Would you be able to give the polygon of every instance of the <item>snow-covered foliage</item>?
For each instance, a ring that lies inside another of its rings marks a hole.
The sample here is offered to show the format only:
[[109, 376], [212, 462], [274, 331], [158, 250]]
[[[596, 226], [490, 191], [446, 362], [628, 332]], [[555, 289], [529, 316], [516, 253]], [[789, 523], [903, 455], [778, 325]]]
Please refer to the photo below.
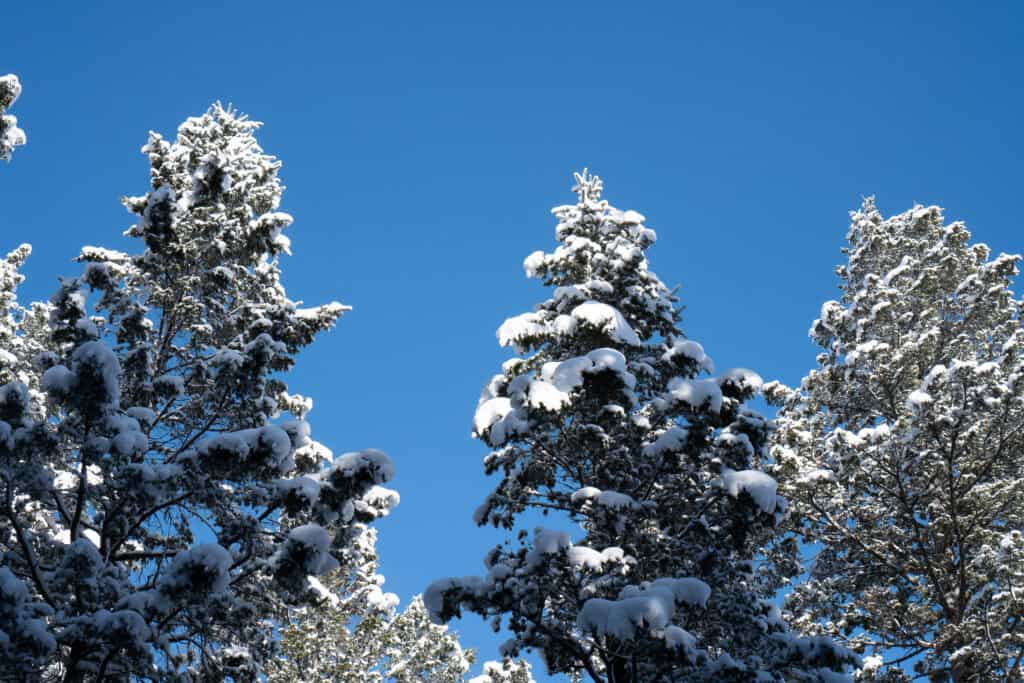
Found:
[[26, 144], [26, 137], [24, 131], [17, 126], [17, 118], [13, 115], [6, 113], [19, 97], [22, 89], [18, 77], [13, 74], [0, 76], [0, 160], [9, 161], [14, 147]]
[[[386, 513], [397, 497], [379, 486], [393, 475], [390, 460], [375, 450], [333, 458], [329, 450], [312, 439], [306, 417], [311, 401], [288, 393], [284, 379], [298, 352], [334, 323], [345, 307], [337, 304], [302, 309], [289, 299], [281, 283], [277, 257], [289, 247], [282, 233], [292, 219], [277, 210], [282, 191], [276, 159], [263, 153], [253, 136], [258, 124], [218, 105], [182, 124], [173, 143], [153, 133], [143, 150], [150, 160], [152, 191], [123, 201], [139, 220], [127, 232], [145, 244], [136, 256], [90, 246], [82, 250], [83, 274], [62, 280], [48, 307], [18, 310], [12, 297], [26, 249], [15, 251], [0, 270], [0, 517], [0, 650], [5, 673], [17, 680], [256, 680], [275, 651], [273, 619], [289, 606], [317, 599], [308, 576], [331, 569], [366, 523]], [[35, 407], [31, 390], [36, 389], [44, 406]]]
[[474, 434], [494, 450], [485, 458], [485, 470], [502, 478], [475, 515], [477, 522], [512, 529], [523, 511], [555, 511], [580, 524], [581, 536], [543, 528], [495, 548], [486, 556], [484, 577], [449, 578], [431, 584], [423, 598], [433, 617], [442, 623], [468, 608], [513, 631], [502, 654], [515, 657], [523, 648], [539, 651], [549, 671], [611, 683], [706, 681], [842, 681], [853, 656], [824, 638], [796, 639], [767, 600], [775, 583], [754, 570], [754, 559], [773, 538], [786, 506], [765, 471], [769, 423], [744, 405], [760, 388], [760, 379], [750, 371], [736, 370], [709, 377], [715, 367], [700, 345], [682, 336], [675, 297], [648, 267], [645, 251], [656, 241], [642, 214], [614, 209], [601, 199], [601, 180], [584, 172], [576, 176], [578, 203], [556, 208], [558, 247], [551, 253], [535, 252], [525, 260], [526, 273], [554, 289], [551, 298], [500, 326], [498, 340], [519, 352], [484, 389], [474, 421]]
[[506, 659], [500, 662], [494, 661], [486, 662], [483, 667], [484, 673], [479, 676], [469, 679], [468, 683], [534, 683], [531, 673], [531, 666], [525, 662]]
[[397, 610], [398, 596], [382, 591], [383, 577], [376, 573], [375, 532], [369, 529], [353, 543], [340, 568], [311, 583], [322, 596], [319, 605], [295, 609], [290, 612], [281, 631], [281, 656], [268, 664], [268, 683], [309, 683], [320, 681], [335, 683], [461, 683], [472, 662], [473, 653], [463, 651], [455, 635], [431, 622], [420, 598], [414, 598], [404, 610]]
[[765, 391], [782, 405], [773, 449], [781, 492], [791, 500], [793, 530], [822, 547], [806, 581], [789, 595], [788, 603], [804, 632], [829, 635], [866, 654], [864, 679], [898, 680], [902, 673], [882, 662], [906, 661], [918, 679], [964, 681], [1018, 680], [1024, 645], [1022, 588], [1024, 557], [1020, 531], [1024, 523], [1024, 335], [1021, 325], [1021, 303], [1009, 289], [1021, 257], [1002, 254], [994, 257], [985, 245], [971, 242], [963, 223], [945, 224], [940, 208], [920, 206], [885, 220], [870, 198], [852, 217], [846, 263], [839, 268], [842, 300], [825, 302], [809, 333], [821, 348], [817, 366], [794, 392], [774, 384]]
[[40, 411], [46, 400], [40, 389], [40, 378], [33, 365], [33, 360], [42, 352], [50, 349], [48, 323], [50, 306], [37, 302], [26, 308], [20, 305], [17, 298], [17, 288], [25, 279], [19, 270], [31, 252], [30, 244], [22, 244], [8, 254], [0, 263], [0, 386], [15, 382], [28, 387], [30, 401], [33, 410]]

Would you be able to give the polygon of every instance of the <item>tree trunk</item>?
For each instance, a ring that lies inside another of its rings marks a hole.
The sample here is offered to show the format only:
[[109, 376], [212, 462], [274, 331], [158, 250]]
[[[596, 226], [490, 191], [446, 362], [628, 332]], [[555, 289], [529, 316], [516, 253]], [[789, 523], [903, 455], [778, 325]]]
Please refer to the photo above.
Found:
[[631, 674], [628, 668], [628, 660], [617, 657], [613, 659], [609, 668], [609, 683], [633, 683]]

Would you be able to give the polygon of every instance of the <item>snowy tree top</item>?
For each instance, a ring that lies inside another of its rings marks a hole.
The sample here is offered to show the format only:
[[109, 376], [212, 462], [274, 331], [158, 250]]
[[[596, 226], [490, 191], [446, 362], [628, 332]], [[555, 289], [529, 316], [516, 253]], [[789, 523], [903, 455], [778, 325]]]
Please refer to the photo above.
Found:
[[1013, 587], [1024, 572], [1018, 529], [1024, 528], [1024, 436], [1024, 373], [1022, 303], [1011, 290], [1021, 256], [993, 253], [987, 245], [972, 242], [963, 222], [946, 222], [940, 207], [919, 205], [886, 219], [870, 197], [851, 215], [846, 262], [838, 268], [842, 298], [824, 303], [809, 332], [821, 349], [816, 366], [794, 391], [775, 386], [768, 392], [782, 406], [772, 448], [781, 490], [792, 502], [791, 528], [821, 547], [808, 580], [787, 597], [803, 631], [833, 636], [868, 654], [865, 663], [902, 662], [908, 652], [917, 655], [912, 666], [919, 677], [952, 675], [954, 680], [1001, 680], [1012, 674], [1020, 650], [1008, 625], [1015, 619]]
[[289, 299], [280, 278], [279, 255], [289, 250], [283, 231], [293, 220], [278, 210], [282, 193], [278, 160], [264, 153], [253, 136], [259, 125], [217, 104], [204, 114], [184, 121], [173, 143], [152, 132], [144, 151], [150, 159], [151, 191], [123, 201], [138, 220], [127, 234], [141, 239], [140, 251], [131, 255], [93, 246], [81, 250], [82, 274], [63, 279], [49, 303], [20, 310], [13, 298], [26, 248], [14, 252], [0, 268], [0, 349], [0, 490], [0, 557], [11, 574], [0, 574], [0, 588], [11, 600], [0, 600], [0, 658], [17, 651], [17, 672], [30, 678], [52, 664], [70, 676], [147, 677], [180, 680], [253, 680], [276, 651], [272, 620], [289, 608], [320, 599], [309, 577], [335, 569], [368, 523], [388, 513], [399, 497], [382, 486], [394, 475], [388, 456], [372, 449], [337, 456], [313, 438], [307, 417], [312, 400], [288, 392], [287, 375], [299, 351], [334, 324], [345, 308], [336, 302], [306, 309]]
[[681, 333], [675, 296], [648, 267], [647, 250], [656, 242], [641, 213], [618, 210], [602, 198], [602, 181], [585, 171], [575, 175], [578, 203], [555, 208], [557, 245], [551, 253], [535, 252], [524, 261], [525, 272], [552, 288], [551, 296], [529, 312], [508, 319], [498, 330], [499, 342], [519, 351], [483, 389], [473, 423], [474, 434], [492, 449], [484, 462], [486, 471], [501, 479], [474, 514], [477, 522], [514, 530], [525, 511], [539, 512], [578, 529], [578, 535], [552, 527], [520, 532], [485, 556], [486, 575], [443, 579], [430, 585], [423, 598], [433, 617], [441, 622], [469, 609], [507, 627], [513, 634], [501, 651], [511, 657], [528, 648], [540, 651], [550, 672], [589, 676], [594, 681], [676, 682], [706, 680], [827, 680], [856, 659], [824, 638], [814, 642], [794, 636], [766, 600], [778, 577], [756, 576], [753, 559], [775, 538], [787, 505], [766, 470], [768, 422], [743, 404], [761, 390], [761, 378], [749, 370], [726, 370], [717, 376], [704, 348]]

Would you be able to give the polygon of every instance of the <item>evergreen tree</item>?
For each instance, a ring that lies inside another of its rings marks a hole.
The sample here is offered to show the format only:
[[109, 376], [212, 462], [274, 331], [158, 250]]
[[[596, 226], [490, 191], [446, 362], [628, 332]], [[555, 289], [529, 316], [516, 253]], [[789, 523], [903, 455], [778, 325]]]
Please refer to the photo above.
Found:
[[415, 597], [404, 611], [397, 611], [398, 596], [382, 592], [383, 577], [376, 573], [375, 532], [370, 528], [357, 540], [342, 567], [323, 577], [323, 599], [320, 605], [297, 609], [290, 613], [281, 634], [281, 657], [270, 662], [268, 683], [308, 683], [316, 681], [337, 683], [461, 683], [473, 660], [472, 653], [463, 651], [454, 635], [431, 622], [420, 598]]
[[779, 612], [767, 602], [778, 579], [758, 572], [754, 558], [777, 535], [776, 526], [786, 507], [765, 471], [769, 422], [744, 405], [760, 390], [761, 379], [751, 371], [735, 369], [713, 376], [714, 366], [700, 345], [680, 333], [676, 298], [648, 268], [645, 252], [656, 240], [640, 213], [617, 210], [601, 199], [601, 181], [585, 172], [576, 176], [578, 203], [556, 208], [558, 247], [550, 254], [536, 252], [525, 259], [525, 271], [555, 291], [533, 311], [507, 320], [498, 331], [499, 342], [520, 351], [485, 388], [474, 419], [474, 434], [494, 449], [485, 460], [486, 471], [502, 478], [476, 514], [477, 522], [512, 529], [525, 511], [556, 511], [581, 526], [583, 536], [574, 542], [568, 532], [542, 528], [494, 548], [485, 558], [486, 576], [435, 581], [424, 596], [433, 617], [442, 622], [468, 608], [513, 631], [502, 654], [515, 657], [522, 649], [539, 650], [550, 673], [584, 674], [599, 683], [768, 680], [812, 681], [837, 679], [852, 656], [824, 638], [792, 638]]
[[17, 101], [21, 91], [21, 84], [15, 74], [0, 76], [0, 160], [9, 161], [14, 147], [24, 145], [26, 141], [25, 133], [17, 125], [17, 118], [5, 112]]
[[794, 392], [775, 385], [769, 392], [781, 405], [774, 448], [782, 490], [792, 502], [792, 527], [808, 541], [822, 544], [807, 581], [787, 599], [805, 632], [830, 635], [867, 654], [864, 679], [897, 680], [915, 678], [955, 682], [1020, 680], [1024, 638], [1020, 580], [1024, 575], [1024, 375], [1021, 303], [1009, 289], [1021, 257], [1002, 254], [993, 259], [986, 245], [973, 243], [962, 222], [945, 224], [940, 208], [920, 206], [885, 220], [870, 198], [852, 217], [846, 263], [838, 268], [842, 299], [825, 303], [809, 334], [821, 348], [817, 366]]
[[[123, 201], [139, 220], [126, 234], [141, 239], [145, 248], [135, 256], [90, 246], [82, 250], [83, 274], [62, 280], [49, 305], [42, 347], [25, 363], [19, 339], [38, 340], [38, 335], [10, 331], [12, 317], [1, 319], [6, 367], [0, 392], [0, 669], [11, 680], [257, 680], [276, 648], [273, 618], [289, 605], [306, 603], [317, 595], [308, 577], [333, 569], [366, 523], [387, 512], [397, 496], [379, 486], [393, 474], [389, 459], [375, 450], [337, 456], [310, 438], [310, 400], [288, 393], [284, 378], [300, 350], [333, 325], [344, 309], [339, 303], [302, 309], [289, 299], [280, 281], [279, 257], [290, 245], [281, 232], [293, 219], [277, 210], [283, 188], [278, 178], [279, 162], [262, 151], [253, 137], [258, 124], [217, 105], [203, 115], [185, 120], [172, 143], [153, 133], [144, 149], [151, 166], [152, 191]], [[23, 256], [16, 253], [3, 271], [4, 305], [12, 311], [14, 268]], [[45, 408], [35, 410], [30, 391], [35, 382], [45, 394]]]

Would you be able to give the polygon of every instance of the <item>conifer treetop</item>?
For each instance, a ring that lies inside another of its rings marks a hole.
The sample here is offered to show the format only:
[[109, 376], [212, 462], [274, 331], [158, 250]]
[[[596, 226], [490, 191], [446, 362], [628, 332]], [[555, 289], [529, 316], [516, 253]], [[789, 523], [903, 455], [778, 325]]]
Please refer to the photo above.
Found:
[[777, 538], [776, 526], [787, 509], [766, 469], [768, 422], [744, 404], [760, 390], [761, 378], [749, 370], [731, 369], [714, 376], [714, 365], [700, 344], [682, 335], [675, 296], [648, 267], [646, 251], [657, 239], [640, 213], [615, 209], [601, 198], [602, 182], [585, 171], [576, 175], [577, 204], [555, 208], [557, 246], [551, 253], [535, 252], [525, 260], [525, 272], [554, 289], [533, 311], [508, 319], [498, 330], [499, 343], [518, 352], [484, 388], [473, 422], [474, 435], [493, 449], [484, 459], [485, 470], [501, 479], [474, 515], [477, 522], [515, 530], [527, 511], [551, 516], [552, 526], [523, 531], [487, 553], [485, 576], [442, 579], [429, 586], [423, 601], [440, 623], [469, 609], [512, 631], [501, 652], [513, 657], [526, 648], [540, 652], [550, 673], [586, 676], [599, 683], [661, 683], [710, 680], [832, 680], [856, 659], [824, 638], [800, 639], [789, 633], [783, 616], [767, 601], [781, 577], [755, 571], [754, 557]]
[[[138, 220], [127, 232], [142, 248], [133, 255], [90, 245], [81, 251], [82, 274], [64, 279], [48, 304], [13, 316], [27, 353], [14, 352], [14, 371], [0, 391], [0, 569], [2, 657], [16, 656], [17, 675], [31, 678], [43, 672], [71, 680], [142, 677], [180, 681], [258, 680], [277, 649], [272, 620], [290, 607], [318, 599], [314, 577], [337, 567], [365, 526], [398, 504], [397, 494], [381, 486], [394, 475], [388, 456], [373, 449], [336, 455], [312, 438], [309, 398], [289, 393], [286, 378], [298, 352], [333, 325], [345, 307], [335, 303], [305, 308], [289, 298], [280, 280], [279, 257], [288, 252], [290, 216], [278, 211], [281, 196], [280, 161], [263, 153], [253, 136], [259, 124], [216, 104], [204, 114], [184, 121], [172, 143], [153, 133], [143, 150], [150, 162], [151, 190], [123, 201]], [[16, 252], [0, 275], [9, 312], [20, 258]]]
[[[786, 598], [804, 632], [829, 635], [864, 653], [871, 665], [863, 676], [949, 677], [952, 681], [1016, 679], [1024, 643], [1015, 626], [1021, 613], [1016, 588], [1024, 570], [1020, 530], [1024, 524], [1024, 331], [1021, 327], [1022, 304], [1011, 289], [1021, 256], [993, 253], [985, 244], [973, 243], [963, 222], [946, 223], [941, 208], [918, 206], [887, 219], [870, 197], [852, 214], [845, 263], [839, 267], [841, 299], [824, 303], [809, 333], [820, 348], [817, 365], [794, 391], [775, 384], [766, 391], [781, 408], [772, 449], [782, 492], [791, 500], [790, 528], [821, 547], [808, 579]], [[914, 673], [900, 672], [898, 663], [909, 660]]]

